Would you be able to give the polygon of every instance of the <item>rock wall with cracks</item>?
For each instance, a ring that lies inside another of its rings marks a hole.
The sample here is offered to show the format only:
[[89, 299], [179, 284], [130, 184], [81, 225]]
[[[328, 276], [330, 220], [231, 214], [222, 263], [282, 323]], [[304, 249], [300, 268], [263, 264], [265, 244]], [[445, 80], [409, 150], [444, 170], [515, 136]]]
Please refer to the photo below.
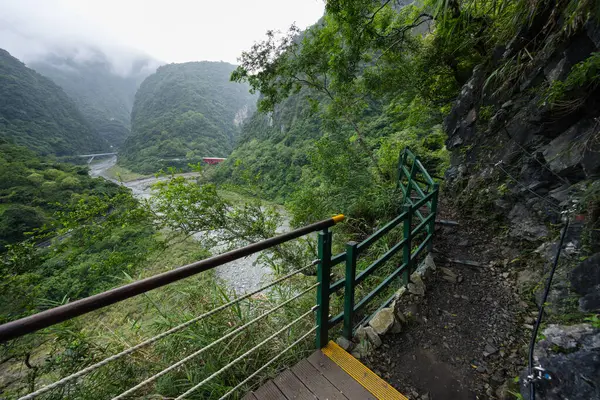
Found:
[[[578, 64], [593, 57], [600, 49], [600, 23], [592, 16], [574, 30], [569, 30], [553, 10], [549, 8], [542, 11], [505, 46], [497, 48], [492, 59], [476, 67], [446, 119], [447, 147], [451, 153], [451, 165], [446, 176], [446, 197], [454, 199], [465, 211], [488, 222], [513, 250], [513, 262], [518, 263], [520, 292], [529, 300], [540, 303], [546, 278], [558, 246], [559, 231], [567, 215], [571, 221], [561, 259], [546, 306], [544, 321], [557, 323], [542, 329], [545, 338], [536, 349], [536, 360], [554, 376], [553, 383], [539, 382], [539, 398], [600, 399], [600, 338], [598, 316], [600, 305], [600, 89], [597, 69], [594, 83], [567, 90], [559, 101], [549, 99], [549, 91], [555, 82], [564, 81]], [[573, 334], [573, 323], [589, 321], [577, 327], [582, 334]], [[528, 391], [523, 386], [522, 396], [528, 398]]]

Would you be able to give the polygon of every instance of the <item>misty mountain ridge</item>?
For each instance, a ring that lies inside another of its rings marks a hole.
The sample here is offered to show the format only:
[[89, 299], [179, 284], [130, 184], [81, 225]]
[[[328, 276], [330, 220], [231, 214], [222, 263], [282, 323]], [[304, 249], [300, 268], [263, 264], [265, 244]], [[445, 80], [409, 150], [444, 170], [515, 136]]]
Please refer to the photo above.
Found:
[[[99, 62], [108, 64], [111, 73], [124, 77], [141, 73], [144, 77], [155, 71], [158, 66], [164, 63], [157, 60], [141, 51], [121, 45], [118, 41], [92, 36], [81, 35], [82, 32], [56, 32], [45, 27], [35, 25], [33, 21], [28, 18], [16, 19], [6, 19], [0, 16], [0, 47], [5, 49], [28, 66], [32, 63], [45, 62], [49, 59], [62, 60], [71, 60], [78, 64], [95, 63]], [[64, 63], [60, 62], [55, 65], [59, 66]]]
[[134, 50], [116, 47], [109, 50], [105, 50], [98, 46], [88, 44], [72, 42], [71, 44], [51, 45], [42, 52], [38, 53], [34, 53], [24, 57], [24, 60], [28, 66], [36, 64], [48, 64], [53, 66], [54, 68], [75, 71], [83, 66], [103, 65], [109, 73], [125, 78], [132, 77], [141, 77], [141, 82], [147, 76], [155, 72], [158, 67], [164, 63], [157, 60], [149, 56]]
[[140, 55], [134, 56], [130, 54], [129, 62], [117, 64], [108, 55], [98, 48], [90, 46], [57, 48], [53, 51], [37, 57], [29, 66], [50, 79], [63, 88], [66, 93], [73, 99], [84, 116], [98, 133], [112, 146], [119, 148], [130, 133], [130, 117], [136, 91], [140, 84], [146, 77], [154, 72], [160, 63], [152, 58]]
[[28, 67], [5, 50], [0, 49], [0, 113], [0, 137], [20, 145], [26, 146], [40, 154], [69, 155], [107, 150], [109, 147], [107, 143], [92, 127], [79, 110], [74, 102], [57, 84]]

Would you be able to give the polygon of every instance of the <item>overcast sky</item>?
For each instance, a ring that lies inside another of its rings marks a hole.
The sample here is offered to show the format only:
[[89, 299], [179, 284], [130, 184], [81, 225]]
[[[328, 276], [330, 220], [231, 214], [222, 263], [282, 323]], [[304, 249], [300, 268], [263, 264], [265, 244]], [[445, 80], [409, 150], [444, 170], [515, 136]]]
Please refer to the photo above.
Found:
[[167, 63], [205, 60], [235, 62], [242, 51], [249, 49], [254, 42], [262, 39], [268, 29], [285, 30], [294, 22], [302, 29], [316, 22], [323, 14], [324, 4], [323, 0], [153, 0], [0, 0], [0, 46], [27, 63], [55, 46], [91, 44], [118, 55], [124, 48], [135, 50]]

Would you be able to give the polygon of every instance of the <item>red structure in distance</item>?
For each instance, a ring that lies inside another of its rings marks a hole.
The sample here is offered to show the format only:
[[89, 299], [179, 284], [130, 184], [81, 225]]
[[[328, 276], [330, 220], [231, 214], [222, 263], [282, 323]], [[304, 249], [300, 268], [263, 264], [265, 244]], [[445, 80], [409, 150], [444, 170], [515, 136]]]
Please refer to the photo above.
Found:
[[205, 157], [201, 159], [207, 164], [214, 165], [222, 162], [227, 159], [226, 158], [209, 157]]

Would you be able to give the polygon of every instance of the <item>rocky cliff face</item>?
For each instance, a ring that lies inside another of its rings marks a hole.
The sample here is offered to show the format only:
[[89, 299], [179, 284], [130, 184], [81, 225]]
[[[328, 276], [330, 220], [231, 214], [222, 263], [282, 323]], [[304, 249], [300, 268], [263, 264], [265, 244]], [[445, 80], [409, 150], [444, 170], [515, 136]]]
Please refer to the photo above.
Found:
[[564, 100], [564, 104], [551, 104], [546, 99], [545, 90], [555, 81], [565, 79], [574, 65], [585, 60], [600, 48], [599, 27], [590, 20], [581, 32], [566, 39], [559, 36], [549, 38], [527, 64], [515, 67], [512, 77], [494, 90], [493, 81], [515, 52], [511, 47], [497, 50], [502, 56], [496, 61], [476, 67], [470, 80], [463, 88], [460, 97], [445, 122], [448, 135], [447, 146], [451, 153], [451, 167], [448, 173], [449, 181], [455, 192], [464, 197], [483, 189], [491, 204], [478, 204], [512, 220], [512, 237], [530, 241], [542, 239], [549, 234], [544, 224], [559, 222], [558, 211], [565, 209], [585, 191], [600, 175], [600, 92], [597, 87], [575, 99]]
[[[539, 302], [548, 270], [558, 246], [558, 232], [567, 216], [572, 222], [567, 234], [565, 248], [547, 303], [545, 320], [566, 324], [581, 321], [600, 311], [600, 144], [600, 88], [598, 74], [600, 67], [600, 26], [594, 16], [571, 26], [551, 4], [503, 48], [497, 48], [493, 59], [476, 67], [445, 122], [447, 146], [451, 153], [451, 166], [447, 173], [447, 187], [464, 209], [489, 220], [514, 250], [515, 260], [519, 256], [521, 282], [526, 288], [521, 293], [531, 293], [531, 300]], [[596, 346], [579, 347], [586, 353], [576, 357], [560, 356], [560, 346], [551, 346], [543, 351], [544, 368], [558, 370], [581, 369], [584, 362], [585, 376], [576, 383], [561, 382], [563, 386], [551, 388], [543, 398], [600, 398], [600, 348]], [[585, 385], [584, 397], [570, 397], [579, 390]], [[556, 325], [555, 336], [569, 329]], [[597, 383], [588, 385], [586, 378]]]

